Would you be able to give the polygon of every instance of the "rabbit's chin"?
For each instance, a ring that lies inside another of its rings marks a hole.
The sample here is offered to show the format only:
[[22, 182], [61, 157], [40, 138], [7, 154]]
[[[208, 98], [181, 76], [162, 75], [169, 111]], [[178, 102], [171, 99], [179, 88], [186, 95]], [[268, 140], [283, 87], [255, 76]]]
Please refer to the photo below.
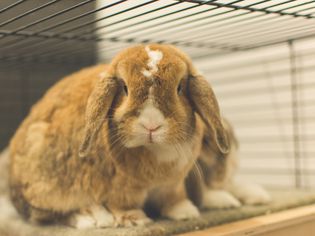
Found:
[[161, 146], [166, 144], [167, 143], [164, 137], [158, 136], [154, 136], [153, 134], [150, 138], [148, 135], [138, 135], [129, 138], [124, 142], [124, 146], [128, 148], [133, 148], [143, 146], [151, 147], [152, 146]]
[[156, 159], [160, 162], [174, 162], [174, 161], [178, 162], [178, 167], [180, 168], [188, 164], [189, 160], [193, 158], [192, 150], [193, 148], [193, 143], [189, 140], [183, 141], [185, 140], [178, 141], [174, 140], [174, 136], [171, 140], [164, 136], [151, 140], [146, 137], [137, 137], [133, 139], [130, 139], [124, 144], [126, 148], [130, 148], [143, 147], [150, 151]]

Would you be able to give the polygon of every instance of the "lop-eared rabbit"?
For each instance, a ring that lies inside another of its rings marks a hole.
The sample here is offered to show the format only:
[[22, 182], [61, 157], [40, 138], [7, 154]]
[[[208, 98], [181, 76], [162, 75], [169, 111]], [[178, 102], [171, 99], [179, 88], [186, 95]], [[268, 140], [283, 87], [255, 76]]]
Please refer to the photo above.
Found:
[[173, 46], [153, 44], [135, 46], [124, 50], [115, 57], [109, 65], [99, 65], [82, 70], [63, 79], [51, 88], [38, 103], [33, 106], [30, 113], [18, 129], [10, 143], [10, 156], [11, 160], [10, 175], [11, 198], [18, 211], [26, 218], [34, 222], [44, 222], [62, 218], [66, 224], [79, 228], [140, 225], [151, 222], [142, 209], [146, 200], [153, 202], [162, 216], [177, 220], [199, 217], [199, 211], [188, 198], [185, 189], [185, 178], [200, 154], [204, 127], [212, 131], [214, 142], [220, 153], [227, 153], [229, 148], [228, 139], [224, 128], [215, 96], [209, 84], [196, 70], [187, 56]]
[[[143, 211], [144, 203], [149, 202], [165, 217], [177, 220], [199, 217], [199, 210], [188, 198], [185, 187], [185, 178], [198, 160], [206, 171], [207, 164], [202, 165], [210, 150], [214, 150], [219, 157], [228, 155], [231, 138], [220, 115], [219, 107], [213, 91], [203, 76], [198, 73], [188, 56], [173, 46], [167, 45], [152, 44], [135, 46], [124, 50], [115, 57], [109, 65], [99, 65], [82, 70], [63, 79], [51, 88], [38, 103], [33, 106], [30, 113], [21, 124], [10, 143], [10, 187], [12, 200], [19, 213], [32, 222], [45, 222], [58, 221], [77, 228], [83, 228], [142, 225], [151, 221]], [[202, 207], [209, 207], [208, 200], [219, 205], [222, 194], [210, 194], [213, 187], [206, 177], [197, 180], [202, 187], [203, 200]], [[226, 172], [217, 167], [218, 172], [227, 177]], [[215, 178], [211, 177], [211, 182], [215, 182]]]

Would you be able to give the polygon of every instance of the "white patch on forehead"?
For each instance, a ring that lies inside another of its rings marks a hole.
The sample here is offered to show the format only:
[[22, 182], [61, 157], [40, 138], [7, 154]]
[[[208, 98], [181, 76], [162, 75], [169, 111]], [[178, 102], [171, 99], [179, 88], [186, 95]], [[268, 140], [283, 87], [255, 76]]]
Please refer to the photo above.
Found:
[[156, 72], [158, 69], [158, 67], [157, 66], [160, 61], [163, 57], [163, 55], [161, 51], [157, 50], [153, 51], [155, 50], [150, 50], [149, 46], [146, 46], [145, 49], [148, 55], [149, 59], [148, 66], [152, 72]]
[[151, 77], [153, 73], [157, 72], [158, 70], [158, 65], [161, 60], [163, 57], [163, 55], [161, 51], [157, 50], [151, 50], [148, 45], [147, 47], [146, 45], [145, 49], [149, 58], [147, 65], [149, 68], [149, 70], [144, 69], [142, 72], [144, 76], [149, 77]]

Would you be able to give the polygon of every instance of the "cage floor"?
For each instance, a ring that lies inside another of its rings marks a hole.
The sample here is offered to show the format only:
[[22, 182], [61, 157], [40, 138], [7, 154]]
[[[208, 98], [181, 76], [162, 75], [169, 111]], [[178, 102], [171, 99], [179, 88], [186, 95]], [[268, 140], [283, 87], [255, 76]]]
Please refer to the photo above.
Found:
[[160, 219], [145, 227], [120, 228], [116, 229], [112, 228], [87, 230], [78, 230], [66, 227], [56, 226], [37, 226], [29, 224], [22, 220], [14, 211], [8, 200], [7, 175], [8, 163], [6, 155], [0, 155], [0, 236], [52, 236], [82, 236], [86, 235], [93, 236], [111, 236], [118, 235], [123, 236], [170, 235], [203, 229], [208, 227], [222, 224], [261, 215], [268, 214], [279, 211], [315, 203], [315, 192], [291, 190], [276, 190], [271, 191], [274, 200], [268, 205], [258, 206], [244, 206], [236, 209], [216, 210], [203, 211], [201, 217], [192, 220], [182, 221], [173, 221]]
[[17, 216], [12, 216], [8, 218], [5, 218], [0, 221], [0, 236], [31, 236], [35, 235], [40, 236], [71, 236], [83, 236], [87, 235], [92, 236], [112, 236], [116, 235], [123, 236], [146, 236], [159, 235], [157, 236], [171, 235], [198, 230], [213, 226], [261, 215], [269, 214], [274, 212], [315, 203], [315, 193], [311, 193], [302, 191], [272, 191], [273, 201], [271, 204], [264, 206], [245, 206], [236, 209], [214, 210], [204, 211], [201, 217], [193, 220], [183, 221], [158, 220], [154, 223], [145, 227], [118, 228], [118, 229], [111, 228], [99, 229], [79, 230], [66, 227], [54, 226], [34, 226], [26, 223]]

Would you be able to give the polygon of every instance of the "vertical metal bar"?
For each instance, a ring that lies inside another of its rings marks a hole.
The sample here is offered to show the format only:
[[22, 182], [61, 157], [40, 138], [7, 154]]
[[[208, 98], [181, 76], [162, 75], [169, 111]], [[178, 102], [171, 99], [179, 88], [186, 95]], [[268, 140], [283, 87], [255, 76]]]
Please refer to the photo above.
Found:
[[296, 57], [293, 42], [291, 39], [290, 41], [288, 41], [289, 52], [290, 62], [290, 70], [291, 90], [291, 94], [292, 116], [293, 142], [294, 148], [294, 155], [295, 187], [297, 188], [301, 188], [302, 183], [301, 174], [302, 176], [301, 169], [301, 159], [300, 132], [299, 127], [300, 123], [299, 114], [299, 104], [298, 99], [299, 101], [298, 94], [299, 90], [296, 66]]

